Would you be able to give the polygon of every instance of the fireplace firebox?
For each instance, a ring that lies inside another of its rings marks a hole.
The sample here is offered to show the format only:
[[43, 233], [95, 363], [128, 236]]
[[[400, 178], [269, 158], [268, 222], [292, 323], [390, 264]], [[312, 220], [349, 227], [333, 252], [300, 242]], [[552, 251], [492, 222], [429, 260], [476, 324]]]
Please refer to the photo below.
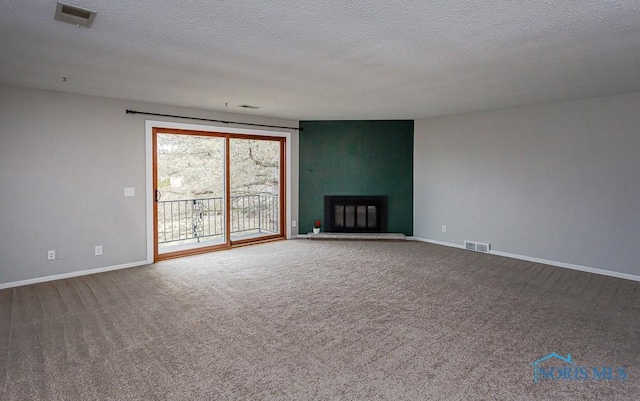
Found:
[[363, 233], [371, 232], [376, 233], [380, 233], [387, 232], [387, 196], [325, 196], [324, 201], [324, 223], [325, 231], [330, 232]]

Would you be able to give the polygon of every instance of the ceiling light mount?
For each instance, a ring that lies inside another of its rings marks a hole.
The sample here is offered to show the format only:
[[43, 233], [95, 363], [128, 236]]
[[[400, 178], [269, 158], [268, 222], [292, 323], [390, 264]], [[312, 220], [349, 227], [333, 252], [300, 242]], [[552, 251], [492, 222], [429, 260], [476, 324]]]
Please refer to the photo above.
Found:
[[68, 4], [58, 1], [54, 18], [59, 21], [66, 22], [78, 26], [90, 27], [91, 26], [96, 15], [96, 11], [91, 10], [77, 6]]

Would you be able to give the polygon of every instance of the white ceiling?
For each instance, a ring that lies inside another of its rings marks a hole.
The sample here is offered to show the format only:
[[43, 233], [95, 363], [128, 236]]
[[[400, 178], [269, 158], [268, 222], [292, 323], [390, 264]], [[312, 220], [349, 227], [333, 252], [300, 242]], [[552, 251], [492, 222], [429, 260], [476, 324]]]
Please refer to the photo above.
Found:
[[[99, 11], [91, 28], [78, 27], [54, 20], [55, 0], [4, 0], [0, 8], [0, 83], [77, 93], [209, 109], [230, 111], [295, 119], [412, 119], [640, 90], [640, 0], [547, 0], [525, 1], [503, 0], [373, 0], [352, 2], [328, 0], [208, 0], [179, 1], [157, 0], [120, 1], [106, 0], [67, 0], [71, 3]], [[248, 111], [235, 107], [243, 103], [262, 106], [260, 110]]]

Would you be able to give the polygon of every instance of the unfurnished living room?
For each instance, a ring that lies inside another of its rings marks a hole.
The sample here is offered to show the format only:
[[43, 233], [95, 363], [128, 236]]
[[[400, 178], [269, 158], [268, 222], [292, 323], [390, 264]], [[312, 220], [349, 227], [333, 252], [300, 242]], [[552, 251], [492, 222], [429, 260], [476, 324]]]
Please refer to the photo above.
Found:
[[0, 5], [0, 400], [640, 400], [640, 64], [640, 3], [636, 0], [534, 1], [258, 1], [118, 2], [102, 0], [7, 0]]

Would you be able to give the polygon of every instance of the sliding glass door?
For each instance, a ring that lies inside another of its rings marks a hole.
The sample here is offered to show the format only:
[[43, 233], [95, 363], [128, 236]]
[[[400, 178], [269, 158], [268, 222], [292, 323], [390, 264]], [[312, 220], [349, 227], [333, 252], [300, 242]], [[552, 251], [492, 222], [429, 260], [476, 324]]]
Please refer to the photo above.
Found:
[[230, 194], [231, 228], [230, 232], [232, 241], [240, 241], [263, 237], [269, 237], [281, 234], [281, 176], [282, 168], [281, 164], [282, 154], [281, 147], [282, 141], [276, 140], [230, 138]]
[[156, 133], [155, 195], [157, 240], [157, 253], [162, 254], [226, 243], [225, 200], [225, 138], [215, 136], [167, 133]]
[[153, 132], [154, 171], [154, 213], [155, 259], [159, 260], [227, 248], [238, 245], [284, 237], [284, 160], [285, 138], [276, 137], [252, 136], [155, 128]]

